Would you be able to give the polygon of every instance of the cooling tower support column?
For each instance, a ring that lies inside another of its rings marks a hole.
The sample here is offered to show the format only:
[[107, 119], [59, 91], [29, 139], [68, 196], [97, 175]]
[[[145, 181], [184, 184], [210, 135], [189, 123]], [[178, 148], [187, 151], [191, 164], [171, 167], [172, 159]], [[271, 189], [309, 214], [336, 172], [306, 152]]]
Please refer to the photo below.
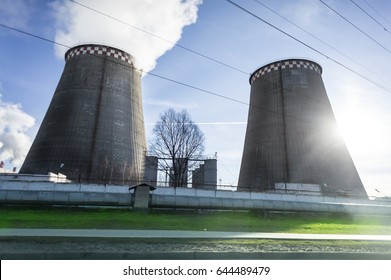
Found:
[[56, 89], [50, 105], [20, 172], [31, 174], [64, 173], [70, 180], [92, 183], [133, 184], [139, 183], [142, 177], [146, 144], [141, 95], [141, 73], [134, 68], [132, 56], [121, 50], [107, 46], [97, 45], [81, 45], [68, 50], [65, 56], [66, 62], [63, 73]]
[[356, 196], [368, 197], [344, 141], [339, 134], [336, 121], [321, 77], [322, 69], [318, 64], [310, 60], [298, 59], [288, 59], [267, 64], [255, 71], [250, 78], [251, 89], [249, 114], [238, 185], [238, 190], [247, 191], [266, 191], [275, 189], [275, 184], [282, 183], [315, 184], [321, 185], [324, 194]]

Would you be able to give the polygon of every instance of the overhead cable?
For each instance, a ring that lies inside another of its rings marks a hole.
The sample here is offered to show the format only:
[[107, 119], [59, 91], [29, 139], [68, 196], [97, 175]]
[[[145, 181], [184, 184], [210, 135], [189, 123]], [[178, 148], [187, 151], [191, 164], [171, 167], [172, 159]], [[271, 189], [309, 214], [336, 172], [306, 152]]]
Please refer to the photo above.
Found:
[[88, 6], [80, 3], [74, 0], [68, 0], [71, 2], [85, 8], [104, 16], [116, 21], [127, 26], [142, 32], [159, 39], [165, 42], [182, 49], [189, 52], [206, 59], [212, 61], [221, 65], [232, 69], [238, 72], [240, 72], [247, 75], [249, 75], [252, 73], [247, 72], [236, 67], [230, 65], [206, 55], [188, 48], [184, 46], [166, 39], [160, 36], [148, 31], [135, 26], [108, 14]]
[[[138, 69], [134, 65], [127, 66], [125, 67], [130, 67], [136, 70], [158, 78], [189, 88], [194, 90], [221, 98], [240, 104], [257, 109], [278, 115], [282, 115], [282, 113], [258, 106], [236, 99], [214, 92], [192, 85], [182, 82], [154, 73]], [[71, 49], [72, 47], [65, 44], [61, 43], [36, 35], [32, 33], [28, 32], [0, 23], [1, 27], [12, 30], [16, 32], [20, 33], [57, 45]], [[311, 123], [311, 122], [290, 116], [284, 116], [288, 119], [292, 119], [307, 123]], [[85, 54], [96, 57], [104, 60], [108, 59], [98, 55], [90, 53]], [[121, 63], [114, 61], [111, 62], [120, 64]]]
[[351, 72], [382, 89], [387, 92], [391, 93], [391, 90], [379, 84], [360, 73], [331, 57], [322, 52], [306, 43], [274, 25], [255, 14], [234, 2], [230, 0], [224, 0], [241, 10], [259, 20], [287, 36], [315, 52], [330, 60], [340, 66]]
[[391, 22], [385, 17], [380, 13], [369, 3], [367, 2], [369, 1], [363, 0], [373, 11], [377, 14], [386, 22], [391, 25]]
[[373, 74], [378, 75], [375, 72], [364, 65], [345, 54], [337, 49], [318, 37], [303, 28], [290, 20], [277, 12], [260, 1], [258, 0], [253, 0], [256, 2], [260, 5], [267, 9], [281, 18], [288, 22], [302, 31], [313, 38], [317, 40], [325, 45], [343, 56], [352, 62], [358, 65], [364, 69], [365, 69]]
[[351, 25], [356, 29], [359, 31], [372, 41], [378, 45], [389, 53], [391, 54], [391, 50], [390, 50], [384, 46], [376, 40], [373, 38], [367, 33], [360, 28], [349, 20], [348, 19], [333, 8], [322, 0], [319, 0], [319, 1], [335, 13]]
[[[86, 5], [82, 4], [77, 1], [73, 0], [69, 0], [69, 1], [81, 6], [85, 8], [114, 20], [123, 24], [152, 36], [183, 49], [189, 52], [200, 56], [217, 63], [222, 65], [233, 69], [244, 74], [250, 75], [252, 74], [248, 72], [229, 65], [225, 63], [206, 55], [197, 52], [191, 49], [170, 41], [160, 36], [130, 24], [115, 17], [101, 11], [95, 9]], [[314, 98], [311, 98], [318, 102], [322, 102]], [[155, 74], [149, 73], [147, 73], [153, 76]], [[372, 70], [366, 69], [370, 72]], [[296, 93], [296, 94], [301, 95], [300, 93]], [[365, 65], [361, 67], [365, 68]], [[269, 81], [265, 81], [270, 83], [272, 83]], [[312, 97], [308, 97], [306, 98], [310, 98]], [[161, 78], [164, 79], [164, 77]]]
[[380, 26], [384, 29], [383, 30], [391, 34], [389, 30], [382, 24], [370, 14], [363, 8], [359, 5], [353, 0], [349, 0], [356, 6], [369, 17], [374, 21]]

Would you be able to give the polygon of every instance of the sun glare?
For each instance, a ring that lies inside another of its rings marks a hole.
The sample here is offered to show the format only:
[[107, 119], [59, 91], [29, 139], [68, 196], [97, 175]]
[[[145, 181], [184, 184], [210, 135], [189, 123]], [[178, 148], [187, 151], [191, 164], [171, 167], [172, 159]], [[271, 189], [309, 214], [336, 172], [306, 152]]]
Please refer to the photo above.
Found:
[[379, 151], [384, 148], [388, 139], [391, 135], [387, 135], [387, 131], [374, 115], [368, 115], [358, 111], [350, 109], [339, 117], [338, 123], [340, 132], [346, 143], [350, 152], [357, 156], [367, 155], [368, 156]]
[[[358, 107], [351, 107], [339, 115], [337, 119], [340, 132], [346, 144], [361, 178], [368, 193], [377, 196], [381, 196], [385, 195], [386, 189], [384, 183], [388, 181], [389, 175], [385, 174], [385, 170], [389, 169], [388, 159], [391, 154], [389, 141], [391, 138], [391, 126], [387, 125], [376, 112], [370, 112], [362, 110]], [[378, 191], [379, 189], [383, 191]]]

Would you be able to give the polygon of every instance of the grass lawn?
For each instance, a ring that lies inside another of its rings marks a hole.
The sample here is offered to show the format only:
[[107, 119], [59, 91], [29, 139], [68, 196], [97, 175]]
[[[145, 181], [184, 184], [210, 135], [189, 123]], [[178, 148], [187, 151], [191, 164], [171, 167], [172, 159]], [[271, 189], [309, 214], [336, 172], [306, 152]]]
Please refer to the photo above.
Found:
[[0, 228], [68, 228], [91, 229], [150, 229], [183, 230], [233, 231], [256, 232], [272, 232], [348, 234], [391, 234], [391, 221], [390, 217], [366, 216], [358, 216], [329, 214], [287, 213], [269, 213], [266, 217], [262, 212], [246, 211], [213, 211], [171, 210], [150, 210], [148, 214], [136, 212], [126, 209], [90, 208], [62, 207], [18, 207], [2, 206], [0, 210]]

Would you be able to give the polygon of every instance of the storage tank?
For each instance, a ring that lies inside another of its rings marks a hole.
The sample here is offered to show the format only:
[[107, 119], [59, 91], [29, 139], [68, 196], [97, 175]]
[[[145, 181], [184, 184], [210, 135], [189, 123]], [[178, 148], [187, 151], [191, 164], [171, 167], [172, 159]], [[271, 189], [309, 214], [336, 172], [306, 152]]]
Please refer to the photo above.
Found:
[[286, 59], [267, 64], [254, 72], [250, 77], [251, 93], [247, 127], [240, 172], [238, 186], [238, 190], [245, 191], [263, 191], [275, 189], [275, 183], [319, 184], [322, 188], [324, 194], [358, 196], [368, 197], [343, 139], [339, 134], [336, 121], [321, 77], [322, 69], [320, 65], [312, 61], [304, 59]]
[[68, 50], [65, 55], [66, 64], [52, 100], [35, 139], [21, 168], [20, 173], [32, 174], [63, 173], [70, 179], [91, 183], [127, 183], [138, 182], [142, 175], [146, 144], [142, 105], [141, 84], [141, 73], [133, 67], [133, 59], [131, 55], [119, 49], [108, 46], [90, 44], [77, 46]]

